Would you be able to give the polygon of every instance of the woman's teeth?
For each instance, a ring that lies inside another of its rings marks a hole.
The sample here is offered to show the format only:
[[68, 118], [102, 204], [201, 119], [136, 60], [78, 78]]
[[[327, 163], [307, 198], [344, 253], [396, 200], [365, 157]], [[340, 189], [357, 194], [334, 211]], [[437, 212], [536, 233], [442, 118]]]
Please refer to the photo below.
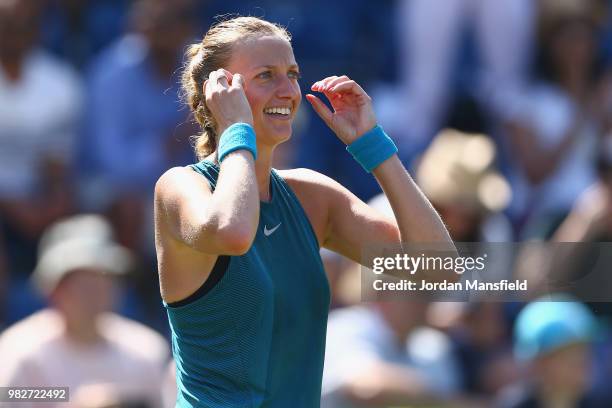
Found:
[[273, 108], [268, 108], [264, 109], [264, 113], [269, 114], [275, 114], [288, 115], [291, 113], [291, 109], [289, 108], [279, 108], [275, 107]]

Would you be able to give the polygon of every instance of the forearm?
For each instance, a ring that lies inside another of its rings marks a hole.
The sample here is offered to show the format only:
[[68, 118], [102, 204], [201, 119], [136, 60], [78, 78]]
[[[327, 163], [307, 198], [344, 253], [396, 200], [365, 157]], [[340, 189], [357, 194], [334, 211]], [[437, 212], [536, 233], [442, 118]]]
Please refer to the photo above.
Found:
[[441, 219], [429, 201], [421, 191], [403, 166], [397, 155], [393, 155], [377, 167], [373, 172], [391, 205], [398, 225], [402, 242], [429, 243], [452, 243], [450, 236]]
[[249, 151], [239, 150], [228, 155], [221, 164], [219, 177], [211, 201], [209, 219], [215, 223], [215, 229], [220, 238], [236, 239], [240, 244], [249, 246], [255, 236], [259, 220], [259, 197], [253, 157]]

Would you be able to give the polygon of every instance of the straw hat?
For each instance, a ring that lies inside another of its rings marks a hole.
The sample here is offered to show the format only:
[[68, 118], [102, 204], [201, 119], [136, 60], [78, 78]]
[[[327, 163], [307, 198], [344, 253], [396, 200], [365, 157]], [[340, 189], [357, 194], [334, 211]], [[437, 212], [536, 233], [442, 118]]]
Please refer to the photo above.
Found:
[[112, 275], [120, 275], [126, 273], [131, 267], [133, 258], [129, 250], [114, 242], [112, 235], [112, 229], [108, 223], [103, 217], [96, 215], [79, 215], [59, 221], [48, 228], [41, 238], [39, 249], [39, 260], [32, 276], [35, 285], [45, 294], [51, 293], [62, 279], [72, 271], [85, 269], [94, 270]]
[[438, 134], [419, 162], [416, 174], [417, 182], [426, 195], [434, 204], [451, 206], [458, 205], [480, 212], [495, 212], [503, 210], [509, 204], [511, 197], [511, 189], [505, 178], [494, 169], [494, 162], [496, 154], [496, 148], [492, 141], [487, 136], [480, 134], [467, 134], [451, 129], [447, 129]]

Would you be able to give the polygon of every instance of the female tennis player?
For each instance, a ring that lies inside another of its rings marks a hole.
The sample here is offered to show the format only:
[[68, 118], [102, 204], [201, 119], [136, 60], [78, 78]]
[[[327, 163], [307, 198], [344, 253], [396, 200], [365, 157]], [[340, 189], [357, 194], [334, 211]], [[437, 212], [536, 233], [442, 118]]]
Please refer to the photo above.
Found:
[[307, 169], [276, 171], [270, 167], [275, 148], [291, 136], [291, 125], [300, 104], [299, 70], [286, 29], [255, 17], [239, 17], [213, 25], [201, 42], [190, 47], [182, 80], [191, 109], [204, 131], [195, 144], [200, 162], [189, 167], [169, 169], [158, 181], [155, 193], [155, 229], [161, 291], [172, 332], [173, 353], [177, 365], [178, 407], [315, 407], [319, 405], [330, 292], [318, 250], [324, 246], [360, 263], [360, 251], [367, 242], [388, 243], [411, 242], [443, 242], [453, 246], [443, 223], [399, 161], [394, 144], [377, 125], [370, 98], [359, 85], [346, 76], [332, 76], [316, 82], [311, 89], [328, 97], [332, 111], [316, 96], [307, 94], [307, 100], [360, 164], [377, 179], [394, 209], [395, 221], [374, 211], [341, 185], [327, 177]]

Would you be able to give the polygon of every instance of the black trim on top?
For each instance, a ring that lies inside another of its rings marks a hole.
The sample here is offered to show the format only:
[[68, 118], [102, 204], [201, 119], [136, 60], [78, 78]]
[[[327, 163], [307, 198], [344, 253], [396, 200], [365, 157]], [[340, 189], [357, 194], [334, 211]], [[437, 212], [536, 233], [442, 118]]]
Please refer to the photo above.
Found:
[[186, 298], [172, 303], [166, 303], [170, 307], [180, 307], [191, 303], [199, 299], [211, 291], [222, 278], [229, 267], [230, 256], [224, 255], [226, 256], [219, 256], [209, 276], [203, 284], [193, 293]]

